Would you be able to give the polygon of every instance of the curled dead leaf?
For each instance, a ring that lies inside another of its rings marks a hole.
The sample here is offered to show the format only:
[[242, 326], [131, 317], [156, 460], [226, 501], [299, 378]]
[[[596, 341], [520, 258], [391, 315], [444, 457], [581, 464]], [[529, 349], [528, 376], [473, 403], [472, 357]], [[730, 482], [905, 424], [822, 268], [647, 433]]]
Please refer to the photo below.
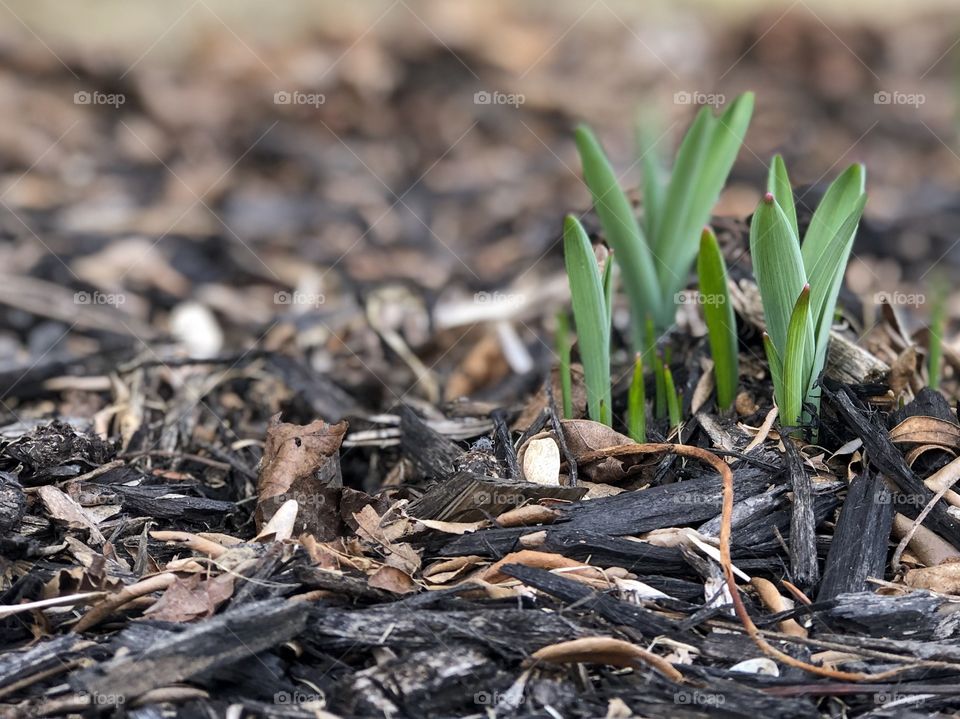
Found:
[[889, 431], [890, 440], [899, 445], [907, 444], [934, 445], [953, 450], [960, 450], [960, 427], [955, 423], [934, 417], [926, 416], [911, 416]]
[[683, 681], [683, 675], [668, 662], [661, 657], [631, 643], [610, 637], [588, 637], [559, 643], [543, 647], [532, 654], [531, 659], [538, 662], [559, 663], [570, 663], [589, 662], [627, 668], [642, 665], [651, 667], [670, 680], [678, 683]]

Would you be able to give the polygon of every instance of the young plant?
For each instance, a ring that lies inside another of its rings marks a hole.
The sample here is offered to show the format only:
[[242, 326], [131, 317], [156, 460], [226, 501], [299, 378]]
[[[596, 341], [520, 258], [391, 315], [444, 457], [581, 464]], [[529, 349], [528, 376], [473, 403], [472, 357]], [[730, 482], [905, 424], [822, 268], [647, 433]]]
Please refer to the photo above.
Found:
[[704, 314], [714, 366], [718, 407], [723, 410], [729, 409], [734, 402], [738, 380], [738, 352], [736, 322], [727, 284], [727, 268], [715, 235], [707, 226], [702, 232], [697, 267]]
[[576, 217], [568, 216], [564, 223], [564, 254], [571, 294], [579, 351], [584, 370], [584, 382], [586, 387], [588, 414], [595, 421], [611, 425], [610, 339], [611, 308], [608, 300], [610, 296], [608, 270], [601, 276], [596, 256], [586, 232]]
[[705, 107], [700, 111], [681, 143], [672, 172], [665, 183], [658, 163], [648, 159], [642, 161], [644, 194], [644, 232], [600, 144], [592, 132], [585, 125], [577, 129], [575, 137], [583, 168], [584, 179], [589, 189], [608, 244], [615, 250], [631, 309], [634, 349], [643, 349], [645, 319], [651, 316], [658, 329], [665, 329], [673, 323], [675, 311], [675, 294], [683, 287], [697, 251], [700, 230], [707, 223], [741, 145], [752, 114], [754, 99], [752, 93], [744, 93], [718, 118]]
[[938, 281], [934, 288], [934, 297], [928, 334], [928, 386], [933, 389], [939, 389], [941, 374], [942, 348], [942, 339], [945, 327], [945, 317], [946, 303], [948, 291], [946, 286], [942, 281]]
[[566, 311], [560, 310], [556, 316], [556, 336], [555, 341], [556, 351], [560, 360], [559, 370], [560, 374], [563, 418], [571, 419], [573, 414], [572, 403], [572, 386], [569, 319]]
[[866, 201], [864, 167], [858, 164], [852, 165], [832, 182], [812, 217], [801, 246], [792, 190], [783, 160], [775, 155], [770, 168], [767, 191], [753, 217], [750, 230], [750, 248], [755, 275], [760, 290], [767, 330], [764, 341], [782, 426], [798, 427], [805, 403], [818, 410], [819, 390], [814, 385], [823, 368], [837, 299], [858, 224]]
[[646, 396], [643, 369], [642, 354], [636, 353], [630, 387], [628, 394], [628, 411], [627, 418], [628, 434], [634, 441], [642, 444], [646, 442]]

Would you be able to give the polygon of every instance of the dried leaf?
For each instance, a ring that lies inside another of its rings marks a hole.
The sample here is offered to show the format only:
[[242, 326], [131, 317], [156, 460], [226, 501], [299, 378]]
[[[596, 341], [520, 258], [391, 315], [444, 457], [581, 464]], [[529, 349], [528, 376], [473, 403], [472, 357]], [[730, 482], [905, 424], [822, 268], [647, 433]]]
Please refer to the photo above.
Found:
[[673, 682], [683, 682], [683, 675], [663, 658], [628, 642], [610, 637], [588, 637], [559, 643], [543, 647], [532, 654], [530, 658], [538, 662], [559, 663], [590, 662], [622, 667], [635, 667], [639, 665], [646, 665], [655, 669]]
[[382, 589], [397, 594], [405, 594], [416, 590], [416, 584], [411, 576], [405, 572], [393, 566], [385, 565], [375, 571], [368, 579], [368, 585], [373, 588]]
[[177, 578], [166, 590], [159, 600], [143, 613], [151, 618], [158, 621], [187, 622], [212, 616], [220, 605], [232, 596], [234, 587], [234, 575], [225, 574], [205, 580], [197, 573], [185, 579]]
[[926, 589], [945, 594], [960, 594], [960, 562], [951, 562], [934, 567], [915, 569], [908, 571], [903, 579], [909, 588]]
[[294, 529], [295, 533], [308, 532], [323, 540], [332, 539], [339, 535], [340, 521], [338, 507], [340, 490], [342, 486], [338, 451], [348, 426], [345, 421], [331, 426], [320, 419], [304, 426], [281, 422], [279, 413], [272, 418], [267, 432], [258, 485], [258, 502], [256, 517], [258, 531], [267, 517], [271, 517], [286, 500], [296, 500], [299, 506], [298, 520]]
[[960, 449], [960, 427], [955, 423], [934, 417], [926, 416], [911, 416], [889, 431], [889, 437], [896, 444], [920, 444], [927, 445], [931, 444], [955, 450]]
[[381, 526], [381, 519], [372, 506], [367, 505], [361, 511], [354, 514], [354, 518], [358, 525], [357, 533], [362, 537], [380, 546], [385, 554], [387, 564], [397, 568], [412, 576], [419, 569], [421, 560], [419, 554], [407, 543], [395, 543], [390, 540]]

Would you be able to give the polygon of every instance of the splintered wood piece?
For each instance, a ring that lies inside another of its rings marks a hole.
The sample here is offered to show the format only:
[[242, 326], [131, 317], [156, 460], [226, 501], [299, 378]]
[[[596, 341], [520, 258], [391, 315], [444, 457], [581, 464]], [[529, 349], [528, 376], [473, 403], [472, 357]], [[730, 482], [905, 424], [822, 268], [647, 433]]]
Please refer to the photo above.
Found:
[[786, 458], [786, 462], [793, 491], [793, 500], [791, 516], [791, 533], [789, 547], [792, 573], [796, 582], [801, 588], [806, 590], [815, 585], [819, 579], [819, 569], [816, 542], [816, 523], [812, 480], [805, 467], [803, 460], [797, 447], [788, 437], [783, 440]]
[[403, 404], [399, 410], [401, 438], [401, 451], [413, 464], [419, 475], [428, 479], [441, 479], [455, 472], [455, 463], [464, 452], [456, 444], [434, 430], [409, 407]]
[[580, 499], [586, 492], [587, 488], [577, 487], [543, 486], [529, 482], [517, 482], [461, 472], [447, 480], [430, 487], [425, 494], [409, 505], [407, 514], [418, 519], [424, 519], [466, 522], [478, 521], [491, 516], [497, 516], [522, 505], [542, 499], [551, 498], [573, 501]]
[[[900, 489], [894, 504], [897, 510], [914, 519], [935, 495], [913, 472], [906, 464], [902, 455], [893, 444], [884, 428], [864, 413], [846, 388], [840, 388], [833, 392], [827, 384], [823, 388], [823, 395], [836, 410], [843, 421], [862, 441], [870, 464], [878, 469]], [[931, 509], [925, 521], [931, 530], [960, 550], [960, 522], [948, 512], [944, 504], [938, 502]]]
[[825, 564], [823, 577], [817, 597], [818, 602], [832, 599], [842, 594], [866, 591], [868, 578], [882, 578], [894, 512], [890, 494], [879, 474], [869, 472], [855, 478], [851, 483], [837, 522]]
[[91, 694], [121, 695], [131, 700], [151, 690], [187, 680], [193, 677], [240, 661], [301, 634], [306, 626], [309, 607], [304, 603], [273, 599], [246, 604], [192, 626], [181, 632], [171, 632], [141, 651], [118, 655], [109, 661], [76, 676], [77, 683]]

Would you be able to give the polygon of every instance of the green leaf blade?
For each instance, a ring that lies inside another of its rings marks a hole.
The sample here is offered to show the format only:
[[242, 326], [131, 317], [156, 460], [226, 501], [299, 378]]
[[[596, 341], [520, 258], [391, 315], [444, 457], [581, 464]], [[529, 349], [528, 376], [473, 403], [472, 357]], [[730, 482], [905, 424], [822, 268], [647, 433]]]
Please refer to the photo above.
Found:
[[683, 286], [698, 250], [698, 240], [701, 228], [709, 222], [714, 207], [722, 191], [744, 139], [754, 109], [754, 95], [749, 92], [738, 97], [720, 117], [714, 117], [707, 108], [703, 109], [682, 143], [667, 191], [667, 200], [655, 245], [662, 289], [671, 296]]
[[573, 216], [568, 216], [564, 223], [564, 253], [570, 288], [575, 322], [588, 399], [588, 409], [592, 419], [602, 422], [605, 415], [609, 415], [611, 404], [610, 362], [610, 330], [604, 292], [595, 254], [585, 231], [579, 221]]
[[807, 360], [809, 353], [808, 343], [810, 339], [810, 286], [805, 285], [796, 302], [790, 318], [787, 341], [783, 361], [783, 404], [780, 411], [782, 425], [788, 427], [798, 426], [809, 383], [809, 366]]
[[772, 195], [768, 193], [755, 211], [750, 228], [750, 249], [754, 272], [761, 295], [768, 334], [777, 350], [783, 355], [787, 340], [787, 330], [796, 299], [807, 282], [798, 241], [786, 216]]
[[639, 349], [642, 345], [643, 317], [646, 312], [659, 313], [662, 298], [652, 255], [629, 202], [598, 140], [586, 126], [580, 126], [575, 132], [575, 139], [582, 165], [584, 180], [591, 193], [596, 211], [604, 231], [606, 241], [615, 252], [616, 260], [623, 269], [623, 283], [631, 304], [635, 347]]
[[778, 154], [773, 157], [769, 171], [768, 178], [767, 191], [772, 194], [784, 213], [796, 237], [800, 238], [795, 204], [792, 188], [783, 158]]
[[698, 263], [698, 272], [704, 317], [707, 325], [709, 342], [714, 363], [718, 406], [725, 410], [731, 407], [736, 395], [738, 380], [738, 354], [736, 321], [728, 290], [726, 265], [715, 235], [708, 227], [702, 231]]

